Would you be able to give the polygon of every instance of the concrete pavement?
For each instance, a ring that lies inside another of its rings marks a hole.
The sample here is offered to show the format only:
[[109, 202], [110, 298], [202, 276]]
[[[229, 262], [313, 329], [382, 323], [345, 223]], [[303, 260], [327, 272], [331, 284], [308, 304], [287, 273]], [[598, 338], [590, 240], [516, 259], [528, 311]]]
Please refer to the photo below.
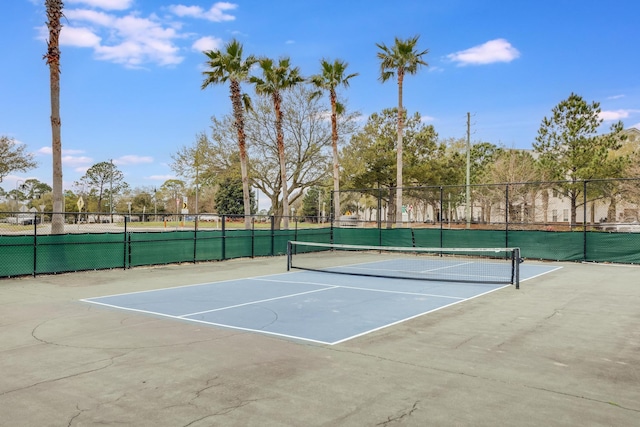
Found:
[[104, 425], [168, 426], [501, 426], [633, 426], [640, 418], [640, 267], [564, 263], [561, 270], [524, 283], [518, 292], [511, 287], [333, 346], [316, 345], [234, 330], [223, 329], [96, 306], [78, 301], [89, 297], [285, 272], [285, 258], [275, 257], [209, 263], [88, 272], [0, 280], [0, 426], [81, 426]]

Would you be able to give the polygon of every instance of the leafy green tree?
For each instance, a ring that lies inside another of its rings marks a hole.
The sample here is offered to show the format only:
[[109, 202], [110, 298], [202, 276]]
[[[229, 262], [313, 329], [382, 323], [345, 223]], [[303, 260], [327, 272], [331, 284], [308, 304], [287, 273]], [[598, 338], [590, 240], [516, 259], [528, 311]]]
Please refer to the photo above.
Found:
[[348, 63], [340, 60], [336, 60], [332, 63], [325, 59], [321, 59], [321, 73], [311, 76], [309, 80], [318, 90], [312, 93], [311, 97], [319, 97], [324, 90], [329, 93], [331, 109], [332, 139], [333, 169], [334, 207], [334, 217], [338, 217], [340, 212], [339, 187], [339, 182], [340, 178], [339, 169], [338, 142], [339, 138], [337, 120], [337, 115], [344, 113], [344, 106], [338, 102], [337, 97], [336, 88], [340, 86], [349, 87], [349, 80], [359, 75], [358, 73], [346, 74]]
[[244, 110], [252, 108], [250, 98], [246, 93], [242, 93], [240, 83], [248, 81], [251, 67], [259, 60], [255, 57], [250, 55], [243, 59], [243, 45], [234, 39], [225, 45], [224, 50], [206, 51], [208, 70], [202, 72], [206, 77], [202, 85], [202, 89], [215, 84], [224, 84], [229, 82], [230, 88], [230, 96], [232, 103], [235, 129], [237, 133], [237, 140], [240, 157], [245, 223], [245, 228], [250, 230], [250, 201], [247, 154], [244, 127]]
[[37, 199], [43, 196], [43, 195], [52, 191], [52, 188], [47, 184], [40, 181], [36, 179], [27, 179], [21, 187], [26, 199]]
[[[241, 180], [232, 178], [226, 178], [221, 182], [215, 197], [216, 211], [222, 215], [243, 215], [243, 201], [242, 184]], [[251, 191], [251, 199], [252, 213], [256, 212], [255, 199], [255, 193]]]
[[[115, 206], [114, 196], [128, 189], [128, 185], [124, 180], [124, 174], [111, 162], [99, 162], [90, 167], [75, 185], [80, 188], [84, 188], [86, 191], [95, 192], [98, 202], [97, 204], [98, 212], [103, 212], [102, 203], [104, 198], [111, 198], [111, 204]], [[110, 206], [108, 210], [113, 211], [113, 206]]]
[[[77, 200], [79, 196], [70, 190], [64, 190], [64, 198], [65, 212], [78, 212]], [[78, 217], [77, 215], [73, 215], [68, 218], [72, 218], [75, 223]]]
[[33, 154], [25, 152], [27, 146], [21, 145], [17, 145], [14, 139], [4, 136], [0, 136], [0, 182], [2, 182], [3, 178], [14, 171], [18, 171], [25, 172], [30, 169], [34, 168], [38, 165], [33, 159]]
[[140, 214], [147, 214], [153, 213], [154, 200], [153, 199], [153, 194], [150, 190], [137, 189], [132, 196], [132, 212]]
[[52, 234], [62, 234], [64, 230], [64, 206], [62, 160], [61, 125], [60, 112], [60, 60], [59, 37], [62, 29], [61, 20], [63, 16], [63, 0], [45, 0], [46, 11], [48, 20], [46, 24], [49, 30], [48, 49], [44, 57], [50, 71], [50, 91], [51, 113], [52, 145], [53, 191], [53, 212], [51, 228]]
[[479, 142], [471, 145], [470, 154], [470, 184], [478, 184], [494, 182], [503, 182], [501, 181], [487, 181], [487, 172], [498, 158], [504, 153], [504, 149], [488, 142]]
[[416, 74], [420, 66], [427, 66], [428, 65], [422, 58], [428, 53], [428, 49], [421, 51], [416, 50], [416, 46], [420, 36], [416, 36], [403, 40], [396, 37], [393, 46], [389, 47], [382, 43], [375, 44], [380, 50], [377, 55], [380, 62], [380, 79], [383, 83], [395, 76], [397, 77], [398, 91], [397, 124], [396, 163], [397, 163], [396, 172], [397, 175], [396, 180], [397, 185], [396, 196], [396, 221], [401, 222], [403, 175], [403, 132], [405, 113], [403, 106], [403, 88], [404, 78], [406, 74]]
[[167, 212], [174, 211], [175, 215], [179, 213], [179, 202], [182, 197], [185, 193], [186, 187], [184, 181], [176, 179], [171, 179], [166, 181], [160, 186], [160, 190], [163, 196], [165, 203]]
[[270, 98], [273, 104], [275, 115], [275, 124], [279, 157], [280, 171], [280, 185], [282, 190], [283, 222], [284, 229], [288, 229], [289, 219], [289, 207], [286, 166], [283, 125], [282, 100], [282, 93], [292, 88], [296, 85], [303, 82], [304, 80], [300, 73], [299, 67], [292, 67], [289, 58], [281, 58], [275, 65], [273, 60], [269, 58], [262, 58], [259, 62], [262, 73], [262, 78], [253, 76], [249, 79], [255, 86], [256, 93], [263, 96]]
[[[383, 194], [389, 206], [387, 221], [390, 227], [397, 213], [393, 191], [397, 183], [396, 165], [393, 148], [396, 141], [396, 109], [386, 109], [379, 113], [375, 113], [370, 116], [362, 130], [353, 135], [349, 143], [342, 151], [343, 176], [347, 188], [368, 189], [385, 188]], [[422, 124], [420, 114], [416, 113], [407, 119], [404, 139], [405, 147], [405, 173], [408, 182], [414, 185], [423, 185], [431, 183], [442, 183], [441, 179], [452, 171], [445, 158], [446, 152], [445, 147], [437, 144], [437, 135], [432, 125]]]
[[312, 221], [318, 222], [322, 214], [322, 207], [323, 201], [326, 205], [327, 200], [326, 196], [330, 192], [318, 186], [313, 186], [308, 189], [302, 200], [302, 206], [300, 215]]
[[533, 146], [535, 151], [540, 155], [539, 161], [554, 179], [567, 180], [559, 189], [570, 199], [571, 211], [571, 224], [576, 224], [576, 209], [584, 186], [577, 181], [604, 178], [608, 178], [622, 170], [621, 164], [627, 161], [625, 157], [614, 157], [610, 155], [612, 150], [617, 150], [625, 139], [622, 122], [613, 123], [608, 134], [599, 135], [598, 130], [603, 121], [600, 117], [601, 110], [598, 102], [587, 103], [581, 96], [572, 93], [567, 99], [562, 101], [552, 109], [552, 115], [543, 119]]

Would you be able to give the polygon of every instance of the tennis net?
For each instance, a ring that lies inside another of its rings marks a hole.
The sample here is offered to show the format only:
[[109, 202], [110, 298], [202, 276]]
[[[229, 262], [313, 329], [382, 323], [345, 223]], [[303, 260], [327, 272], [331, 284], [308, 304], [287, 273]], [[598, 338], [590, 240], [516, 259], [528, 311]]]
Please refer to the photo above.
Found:
[[287, 251], [287, 270], [298, 269], [365, 276], [472, 283], [513, 284], [519, 289], [519, 265], [521, 261], [519, 248], [431, 248], [374, 246], [289, 241]]

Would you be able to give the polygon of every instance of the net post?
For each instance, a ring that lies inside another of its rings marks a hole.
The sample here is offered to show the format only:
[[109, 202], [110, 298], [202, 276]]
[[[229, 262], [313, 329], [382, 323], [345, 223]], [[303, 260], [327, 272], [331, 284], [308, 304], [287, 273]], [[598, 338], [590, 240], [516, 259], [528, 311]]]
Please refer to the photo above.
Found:
[[292, 255], [292, 245], [291, 241], [287, 241], [287, 271], [290, 271], [291, 267]]
[[520, 255], [520, 250], [519, 248], [515, 248], [513, 252], [514, 272], [514, 276], [515, 288], [518, 289], [520, 288], [519, 272], [521, 260]]

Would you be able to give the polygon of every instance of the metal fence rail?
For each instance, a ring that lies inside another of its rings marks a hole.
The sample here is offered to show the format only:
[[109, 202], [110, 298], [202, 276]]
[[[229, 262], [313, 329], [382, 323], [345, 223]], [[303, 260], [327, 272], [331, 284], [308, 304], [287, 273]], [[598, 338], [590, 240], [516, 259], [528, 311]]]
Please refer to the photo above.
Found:
[[468, 203], [465, 186], [411, 187], [403, 189], [405, 207], [401, 221], [396, 221], [392, 189], [342, 190], [340, 196], [341, 216], [337, 218], [290, 217], [290, 229], [281, 231], [279, 218], [271, 216], [252, 216], [250, 229], [244, 229], [244, 217], [211, 214], [160, 216], [142, 214], [64, 213], [66, 221], [63, 234], [51, 234], [50, 213], [36, 212], [0, 212], [0, 277], [45, 274], [97, 269], [130, 268], [135, 266], [224, 260], [232, 258], [284, 255], [288, 240], [387, 246], [442, 247], [520, 247], [523, 257], [547, 260], [605, 262], [640, 264], [640, 179], [631, 180], [537, 183], [513, 183], [489, 186], [472, 186]]
[[126, 269], [136, 266], [191, 262], [214, 261], [242, 257], [268, 256], [283, 255], [286, 251], [286, 241], [298, 239], [312, 239], [319, 234], [330, 235], [330, 224], [314, 224], [310, 227], [305, 227], [303, 222], [292, 221], [294, 228], [287, 230], [278, 230], [272, 217], [253, 217], [250, 230], [245, 230], [243, 216], [217, 216], [215, 221], [201, 221], [199, 217], [185, 218], [165, 218], [160, 221], [136, 222], [125, 216], [121, 222], [105, 223], [89, 223], [79, 219], [87, 214], [66, 214], [67, 218], [78, 219], [67, 223], [64, 234], [51, 234], [48, 222], [34, 221], [27, 224], [4, 222], [0, 228], [0, 277], [58, 273], [74, 271], [120, 268]]
[[332, 201], [339, 200], [342, 216], [336, 219], [339, 226], [349, 226], [389, 228], [402, 224], [413, 227], [434, 225], [445, 228], [566, 231], [584, 227], [591, 231], [640, 232], [640, 178], [576, 181], [557, 181], [472, 185], [403, 187], [402, 218], [396, 218], [395, 198], [396, 188], [360, 189], [344, 189], [332, 197]]

